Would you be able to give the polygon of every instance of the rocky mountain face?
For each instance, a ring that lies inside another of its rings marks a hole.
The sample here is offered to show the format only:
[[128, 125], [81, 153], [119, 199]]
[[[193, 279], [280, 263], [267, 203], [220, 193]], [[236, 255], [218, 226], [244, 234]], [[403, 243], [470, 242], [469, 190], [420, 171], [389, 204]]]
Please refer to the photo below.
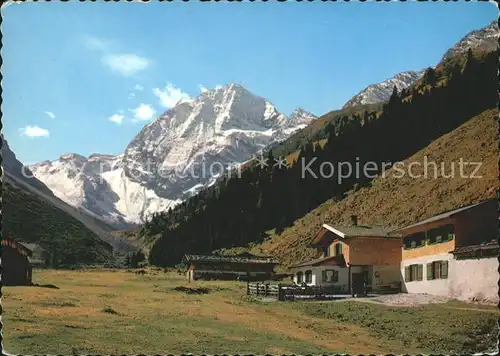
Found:
[[[20, 196], [32, 196], [31, 201], [36, 201], [41, 200], [56, 209], [52, 211], [60, 211], [62, 217], [66, 212], [71, 218], [64, 223], [71, 221], [79, 221], [91, 232], [114, 248], [118, 252], [126, 252], [135, 251], [134, 247], [125, 241], [117, 237], [112, 236], [110, 233], [114, 228], [100, 219], [100, 216], [80, 206], [72, 206], [56, 196], [47, 186], [34, 176], [34, 173], [20, 162], [10, 148], [7, 141], [2, 136], [2, 163], [4, 176], [3, 177], [4, 182], [23, 192]], [[34, 218], [44, 214], [48, 214], [48, 211], [41, 211], [33, 210]], [[42, 208], [47, 206], [41, 204]], [[39, 232], [43, 232], [42, 228]]]
[[[414, 83], [422, 76], [425, 70], [409, 71], [400, 73], [393, 77], [382, 82], [370, 85], [350, 99], [343, 107], [343, 109], [365, 104], [372, 104], [389, 100], [395, 85], [398, 91], [400, 91], [411, 86]], [[472, 49], [481, 49], [487, 52], [491, 51], [498, 47], [498, 41], [499, 33], [498, 22], [494, 21], [489, 25], [482, 29], [472, 31], [463, 38], [445, 53], [441, 61], [442, 62], [456, 55], [467, 52], [469, 48]]]
[[409, 87], [419, 79], [423, 75], [424, 71], [411, 71], [400, 73], [393, 77], [382, 82], [370, 85], [352, 98], [344, 105], [342, 109], [357, 106], [357, 105], [372, 104], [380, 102], [388, 101], [393, 91], [395, 85], [398, 91], [398, 92]]
[[122, 154], [115, 156], [94, 154], [87, 158], [76, 154], [67, 154], [54, 161], [46, 161], [30, 166], [36, 177], [42, 181], [61, 199], [74, 206], [82, 208], [100, 217], [118, 228], [139, 223], [152, 213], [169, 209], [207, 185], [213, 184], [217, 178], [234, 171], [234, 167], [247, 160], [257, 152], [274, 143], [286, 139], [289, 135], [306, 126], [317, 117], [299, 108], [289, 118], [281, 113], [268, 101], [251, 93], [240, 85], [229, 84], [221, 88], [205, 91], [195, 99], [182, 101], [142, 129]]
[[10, 148], [8, 143], [2, 134], [1, 138], [2, 144], [1, 148], [2, 158], [2, 166], [4, 173], [9, 175], [15, 179], [22, 181], [43, 193], [49, 195], [53, 196], [52, 192], [47, 186], [37, 179], [34, 176], [30, 169], [24, 166], [17, 158], [13, 152]]
[[456, 44], [445, 53], [441, 61], [444, 61], [458, 54], [467, 52], [469, 48], [474, 50], [479, 48], [487, 52], [492, 51], [498, 48], [499, 29], [497, 21], [493, 21], [490, 25], [482, 29], [472, 31], [463, 38]]

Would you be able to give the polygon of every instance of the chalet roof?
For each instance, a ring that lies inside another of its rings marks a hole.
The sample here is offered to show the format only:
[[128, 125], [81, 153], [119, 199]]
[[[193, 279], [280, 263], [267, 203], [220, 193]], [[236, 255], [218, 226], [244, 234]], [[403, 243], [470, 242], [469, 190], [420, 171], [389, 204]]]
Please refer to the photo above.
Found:
[[380, 226], [364, 226], [360, 225], [344, 226], [333, 226], [325, 224], [323, 226], [331, 231], [332, 229], [337, 230], [331, 232], [334, 232], [342, 237], [394, 237], [388, 234], [394, 229], [392, 228]]
[[392, 231], [395, 233], [408, 229], [440, 220], [451, 217], [455, 215], [466, 211], [486, 203], [491, 202], [491, 198], [490, 200], [486, 200], [478, 203], [469, 205], [445, 212], [439, 214], [426, 219], [421, 221], [399, 229]]
[[332, 256], [320, 258], [308, 261], [298, 264], [290, 266], [290, 268], [296, 268], [310, 266], [316, 266], [321, 265], [327, 262], [328, 262], [329, 265], [335, 265], [339, 266], [344, 267], [346, 266], [346, 262], [343, 255], [338, 255], [340, 256]]
[[41, 248], [41, 246], [40, 245], [35, 243], [20, 242], [18, 243], [22, 245], [31, 251], [34, 251], [35, 248]]
[[216, 263], [220, 262], [243, 263], [251, 263], [274, 264], [278, 263], [269, 257], [260, 256], [256, 256], [246, 253], [244, 254], [231, 256], [215, 255], [192, 255], [186, 254], [183, 259], [184, 261], [188, 262], [192, 262], [196, 261], [203, 262]]
[[362, 225], [342, 226], [327, 224], [323, 224], [321, 229], [316, 235], [312, 243], [313, 245], [320, 242], [322, 238], [321, 232], [324, 228], [329, 231], [342, 238], [360, 237], [375, 238], [400, 238], [400, 236], [396, 234], [390, 234], [390, 232], [394, 230], [394, 228], [381, 226], [368, 226]]
[[455, 250], [451, 251], [452, 254], [457, 255], [463, 255], [475, 252], [483, 252], [497, 254], [499, 249], [498, 241], [493, 241], [491, 242], [485, 243], [478, 245], [474, 245], [455, 248]]

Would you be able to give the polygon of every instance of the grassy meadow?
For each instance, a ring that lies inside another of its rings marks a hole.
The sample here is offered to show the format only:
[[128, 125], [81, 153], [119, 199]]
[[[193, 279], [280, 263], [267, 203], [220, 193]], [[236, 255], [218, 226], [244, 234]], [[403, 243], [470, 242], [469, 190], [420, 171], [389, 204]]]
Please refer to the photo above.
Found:
[[[366, 354], [452, 352], [493, 350], [497, 334], [496, 323], [499, 313], [496, 307], [471, 305], [454, 301], [446, 304], [438, 304], [409, 308], [393, 307], [352, 301], [340, 302], [291, 302], [259, 301], [246, 297], [246, 283], [222, 281], [198, 281], [189, 283], [177, 273], [151, 270], [144, 276], [123, 270], [88, 270], [76, 271], [54, 270], [34, 270], [33, 280], [40, 285], [56, 285], [59, 289], [44, 287], [3, 287], [3, 342], [5, 350], [10, 353], [35, 354], [135, 354], [173, 353], [282, 354], [333, 353]], [[192, 288], [206, 288], [207, 294], [191, 294], [173, 289], [182, 286]]]

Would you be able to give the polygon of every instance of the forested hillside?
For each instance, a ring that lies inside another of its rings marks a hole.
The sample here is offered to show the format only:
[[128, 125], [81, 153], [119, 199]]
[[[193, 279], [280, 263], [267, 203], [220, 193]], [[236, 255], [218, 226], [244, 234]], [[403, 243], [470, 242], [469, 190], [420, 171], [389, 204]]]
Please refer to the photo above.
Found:
[[35, 194], [23, 190], [9, 182], [4, 181], [2, 185], [3, 194], [2, 201], [2, 222], [3, 236], [19, 241], [38, 243], [50, 253], [51, 257], [49, 265], [53, 267], [78, 264], [90, 264], [108, 262], [112, 260], [112, 247], [92, 232], [82, 223], [64, 211], [43, 200]]
[[[498, 183], [498, 136], [497, 109], [489, 109], [469, 120], [451, 132], [444, 135], [404, 161], [406, 167], [412, 162], [423, 163], [426, 157], [429, 162], [437, 162], [439, 176], [434, 180], [432, 164], [428, 170], [429, 174], [426, 178], [422, 167], [415, 166], [412, 171], [416, 177], [405, 176], [400, 178], [394, 169], [387, 171], [385, 178], [378, 177], [365, 187], [353, 189], [341, 200], [330, 199], [299, 219], [290, 227], [280, 234], [272, 233], [263, 241], [232, 249], [222, 249], [219, 253], [230, 254], [248, 252], [273, 256], [285, 266], [318, 257], [317, 250], [309, 247], [309, 243], [323, 223], [350, 224], [350, 215], [357, 215], [360, 224], [368, 225], [405, 226], [415, 222], [458, 207], [475, 203], [494, 197]], [[474, 165], [464, 166], [464, 177], [460, 177], [459, 166], [460, 157], [466, 162], [481, 162], [478, 172], [474, 176], [479, 178], [468, 178], [475, 169]], [[441, 162], [444, 162], [444, 175], [449, 177], [454, 169], [455, 176], [451, 178], [443, 178], [441, 174]]]
[[320, 141], [328, 138], [329, 134], [332, 132], [338, 133], [341, 129], [343, 122], [350, 119], [363, 122], [364, 118], [368, 116], [375, 119], [380, 113], [384, 103], [377, 103], [375, 104], [368, 104], [331, 111], [314, 121], [304, 129], [299, 131], [272, 149], [273, 157], [286, 156], [297, 151], [308, 143]]
[[[329, 125], [326, 131], [327, 143], [314, 149], [311, 140], [301, 149], [298, 162], [287, 169], [280, 169], [269, 164], [264, 170], [254, 166], [244, 170], [241, 178], [227, 179], [183, 203], [167, 213], [158, 214], [142, 228], [142, 236], [150, 239], [157, 238], [150, 252], [150, 262], [159, 265], [177, 264], [184, 253], [204, 253], [219, 249], [260, 242], [266, 236], [265, 232], [274, 229], [278, 233], [326, 201], [330, 204], [336, 204], [344, 199], [348, 191], [372, 185], [372, 177], [354, 175], [340, 179], [337, 174], [327, 178], [319, 178], [320, 167], [323, 162], [331, 162], [336, 169], [338, 162], [349, 162], [354, 166], [363, 167], [366, 162], [376, 162], [378, 166], [370, 171], [371, 175], [381, 172], [383, 162], [395, 162], [404, 160], [482, 112], [496, 106], [497, 62], [498, 52], [475, 56], [470, 50], [461, 60], [449, 61], [435, 69], [428, 69], [423, 78], [409, 90], [394, 93], [378, 115], [367, 111], [362, 115], [343, 116], [336, 125]], [[304, 174], [304, 164], [317, 175]], [[381, 203], [396, 198], [387, 195]], [[274, 162], [272, 156], [268, 162]]]

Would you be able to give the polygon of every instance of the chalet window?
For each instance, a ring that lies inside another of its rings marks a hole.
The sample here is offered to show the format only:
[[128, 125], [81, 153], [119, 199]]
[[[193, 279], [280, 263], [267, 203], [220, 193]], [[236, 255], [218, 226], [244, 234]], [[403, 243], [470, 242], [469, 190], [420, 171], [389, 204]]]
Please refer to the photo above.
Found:
[[339, 276], [339, 274], [337, 270], [332, 270], [334, 269], [330, 270], [324, 270], [322, 273], [322, 281], [325, 283], [334, 283], [338, 282]]
[[447, 279], [448, 277], [448, 261], [433, 261], [435, 262], [428, 263], [426, 267], [427, 273], [427, 280], [440, 279]]
[[408, 249], [420, 247], [425, 245], [425, 232], [418, 232], [420, 233], [413, 234], [408, 236], [404, 238], [404, 249]]
[[337, 243], [336, 245], [335, 243], [335, 256], [338, 256], [342, 254], [342, 245], [341, 243]]
[[309, 284], [312, 283], [312, 272], [313, 271], [309, 270], [305, 272], [305, 283]]
[[452, 224], [433, 229], [427, 231], [427, 236], [429, 243], [430, 244], [439, 243], [448, 241], [453, 240], [454, 236], [454, 229]]
[[423, 265], [421, 264], [414, 264], [405, 267], [405, 282], [418, 281], [422, 281], [423, 279]]
[[324, 257], [329, 257], [329, 246], [325, 246], [324, 248], [323, 246], [323, 253]]
[[297, 278], [297, 284], [299, 284], [303, 282], [304, 281], [303, 276], [303, 272], [299, 272], [296, 274]]

